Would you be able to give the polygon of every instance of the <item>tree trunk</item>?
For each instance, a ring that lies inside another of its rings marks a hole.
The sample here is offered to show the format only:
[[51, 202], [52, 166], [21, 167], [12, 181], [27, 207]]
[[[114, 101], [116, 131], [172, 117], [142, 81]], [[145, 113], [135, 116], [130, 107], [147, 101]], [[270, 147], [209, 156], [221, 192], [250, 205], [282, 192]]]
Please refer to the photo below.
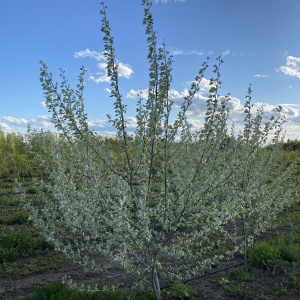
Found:
[[242, 219], [243, 231], [243, 243], [244, 259], [244, 267], [245, 271], [249, 272], [248, 271], [248, 264], [247, 247], [247, 238], [246, 225], [246, 221], [245, 216], [244, 214]]
[[156, 268], [154, 266], [152, 272], [152, 277], [153, 289], [155, 294], [155, 298], [156, 300], [160, 300], [161, 298], [160, 286], [158, 277]]

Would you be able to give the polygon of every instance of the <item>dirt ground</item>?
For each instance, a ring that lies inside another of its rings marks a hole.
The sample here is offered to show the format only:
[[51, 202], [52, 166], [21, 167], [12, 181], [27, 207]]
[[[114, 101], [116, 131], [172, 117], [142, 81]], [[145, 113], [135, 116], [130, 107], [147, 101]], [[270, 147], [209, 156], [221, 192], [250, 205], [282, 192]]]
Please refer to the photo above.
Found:
[[[41, 274], [33, 274], [27, 277], [11, 279], [7, 278], [0, 278], [0, 300], [16, 299], [15, 300], [23, 299], [24, 296], [32, 294], [40, 284], [50, 282], [61, 281], [64, 276], [67, 276], [80, 284], [97, 283], [101, 285], [120, 285], [130, 292], [132, 282], [130, 278], [124, 276], [120, 270], [116, 268], [111, 268], [109, 274], [97, 274], [89, 272], [85, 272], [81, 267], [69, 261], [64, 261], [60, 267], [54, 270], [49, 270]], [[279, 299], [293, 300], [300, 299], [300, 293], [284, 294], [276, 296], [273, 292], [271, 297], [271, 292], [275, 287], [286, 286], [290, 284], [285, 276], [289, 267], [284, 265], [284, 268], [276, 270], [276, 275], [267, 273], [259, 269], [251, 269], [254, 279], [246, 283], [241, 285], [245, 290], [254, 292], [244, 293], [249, 296], [235, 296], [227, 290], [225, 286], [220, 284], [220, 278], [229, 274], [231, 270], [228, 270], [209, 276], [195, 280], [188, 284], [197, 294], [189, 298], [194, 300], [203, 299], [211, 300], [226, 299]], [[225, 268], [242, 262], [241, 258], [223, 262], [215, 269], [210, 272]]]

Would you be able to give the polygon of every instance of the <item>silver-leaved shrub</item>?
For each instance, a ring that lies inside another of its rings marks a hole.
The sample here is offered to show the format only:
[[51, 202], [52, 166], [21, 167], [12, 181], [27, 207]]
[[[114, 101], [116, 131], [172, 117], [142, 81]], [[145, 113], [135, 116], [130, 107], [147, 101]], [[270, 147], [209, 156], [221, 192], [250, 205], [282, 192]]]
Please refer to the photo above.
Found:
[[[195, 98], [209, 65], [209, 60], [204, 62], [180, 108], [176, 108], [169, 95], [172, 79], [172, 59], [164, 45], [158, 47], [150, 1], [142, 0], [148, 48], [149, 74], [148, 91], [146, 95], [140, 94], [136, 108], [137, 125], [133, 134], [127, 129], [126, 108], [119, 89], [118, 65], [115, 55], [114, 41], [104, 5], [101, 12], [104, 52], [107, 62], [107, 73], [110, 78], [111, 96], [114, 100], [114, 115], [108, 117], [116, 131], [116, 137], [112, 139], [105, 138], [90, 130], [87, 114], [84, 109], [84, 75], [86, 70], [82, 68], [76, 89], [71, 88], [63, 71], [61, 84], [54, 83], [45, 63], [41, 63], [41, 81], [47, 105], [59, 134], [49, 142], [47, 135], [32, 131], [27, 136], [28, 140], [38, 140], [40, 149], [33, 157], [35, 165], [39, 165], [46, 176], [35, 179], [39, 197], [39, 205], [31, 203], [22, 192], [23, 205], [29, 210], [34, 223], [55, 246], [73, 260], [94, 271], [109, 271], [109, 267], [118, 267], [133, 278], [133, 285], [150, 285], [157, 300], [161, 298], [160, 287], [161, 282], [184, 279], [199, 273], [238, 252], [244, 251], [257, 235], [267, 229], [275, 216], [294, 201], [296, 191], [295, 182], [290, 175], [293, 165], [287, 167], [280, 164], [280, 145], [283, 120], [279, 106], [277, 115], [264, 124], [262, 110], [253, 111], [250, 87], [246, 98], [243, 130], [237, 132], [228, 124], [230, 95], [219, 98], [221, 57], [211, 68], [216, 77], [210, 79], [210, 89], [203, 126], [198, 131], [192, 130], [187, 113]], [[264, 147], [269, 142], [273, 147]]]

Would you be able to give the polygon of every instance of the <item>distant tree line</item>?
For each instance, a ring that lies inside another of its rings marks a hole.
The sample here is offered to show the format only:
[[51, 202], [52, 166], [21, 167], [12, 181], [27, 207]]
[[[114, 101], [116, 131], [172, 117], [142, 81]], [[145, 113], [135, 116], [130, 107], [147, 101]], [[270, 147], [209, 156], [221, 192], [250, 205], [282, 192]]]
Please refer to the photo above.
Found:
[[297, 139], [293, 140], [288, 139], [284, 144], [283, 142], [282, 148], [283, 146], [283, 150], [288, 151], [299, 151], [300, 149], [300, 140]]
[[[43, 176], [43, 170], [37, 170], [38, 167], [33, 165], [32, 158], [33, 153], [38, 153], [43, 154], [44, 159], [46, 160], [49, 153], [45, 152], [45, 148], [41, 145], [47, 141], [49, 145], [49, 152], [50, 150], [50, 146], [57, 137], [57, 133], [48, 131], [34, 131], [34, 135], [33, 133], [23, 135], [20, 133], [6, 133], [0, 129], [0, 177], [6, 177], [13, 181], [15, 178], [31, 176], [33, 172], [35, 177], [36, 175]], [[282, 143], [282, 150], [285, 155], [285, 160], [292, 161], [300, 154], [300, 140], [295, 139], [295, 140], [288, 139], [286, 142]], [[100, 140], [111, 148], [113, 155], [117, 156], [121, 150], [120, 142], [115, 138], [108, 138], [99, 136]], [[224, 138], [224, 142], [221, 145], [222, 148], [228, 146], [232, 141], [232, 137], [229, 136]], [[270, 148], [273, 146], [271, 145], [266, 148]], [[59, 138], [63, 141], [62, 137]], [[295, 153], [289, 153], [291, 152], [297, 152]]]

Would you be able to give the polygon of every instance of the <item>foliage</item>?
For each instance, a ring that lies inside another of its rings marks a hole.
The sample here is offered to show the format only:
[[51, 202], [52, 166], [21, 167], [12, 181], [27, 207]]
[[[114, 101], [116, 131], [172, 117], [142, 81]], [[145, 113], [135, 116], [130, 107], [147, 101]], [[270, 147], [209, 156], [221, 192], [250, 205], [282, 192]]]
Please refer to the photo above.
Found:
[[27, 148], [25, 143], [24, 138], [21, 134], [11, 133], [4, 134], [4, 133], [0, 128], [0, 177], [7, 177], [12, 180], [19, 177], [28, 175], [29, 169], [29, 161], [27, 158]]
[[292, 140], [288, 139], [284, 144], [283, 142], [283, 149], [287, 151], [300, 151], [300, 140]]
[[[101, 12], [104, 53], [107, 63], [107, 73], [111, 80], [110, 85], [111, 96], [114, 100], [114, 116], [107, 116], [116, 130], [116, 139], [105, 140], [89, 129], [87, 115], [84, 109], [84, 75], [86, 71], [82, 66], [76, 91], [71, 88], [62, 70], [61, 72], [62, 84], [54, 83], [45, 63], [41, 62], [41, 81], [48, 109], [52, 114], [52, 120], [61, 135], [48, 135], [30, 130], [27, 136], [28, 142], [38, 141], [39, 150], [33, 147], [30, 157], [31, 163], [46, 176], [44, 180], [35, 180], [40, 207], [27, 200], [25, 192], [21, 193], [22, 202], [30, 214], [30, 219], [55, 246], [73, 260], [94, 271], [107, 271], [91, 258], [96, 255], [104, 257], [114, 266], [118, 267], [135, 278], [139, 284], [146, 284], [152, 287], [156, 299], [160, 299], [160, 279], [179, 280], [196, 274], [243, 249], [253, 242], [254, 237], [268, 228], [272, 218], [293, 202], [297, 192], [295, 181], [289, 176], [295, 164], [284, 167], [280, 164], [280, 145], [283, 120], [278, 107], [278, 115], [263, 123], [263, 112], [261, 108], [254, 112], [251, 103], [251, 87], [249, 87], [245, 105], [244, 130], [238, 133], [229, 130], [228, 125], [230, 94], [223, 98], [219, 97], [221, 82], [220, 66], [223, 62], [220, 56], [212, 67], [214, 77], [210, 79], [210, 90], [202, 129], [193, 131], [188, 119], [188, 110], [192, 104], [209, 65], [209, 60], [204, 62], [180, 108], [176, 108], [169, 95], [172, 78], [172, 59], [164, 45], [158, 47], [151, 9], [151, 2], [142, 0], [148, 47], [149, 75], [148, 93], [145, 98], [140, 93], [136, 113], [137, 126], [133, 134], [129, 132], [126, 120], [127, 107], [123, 102], [119, 87], [118, 67], [111, 31], [104, 4]], [[266, 255], [263, 248], [257, 256], [269, 266], [269, 258], [265, 259], [260, 254]], [[231, 230], [242, 222], [243, 231]], [[263, 148], [268, 141], [273, 143], [272, 149]]]
[[176, 282], [168, 289], [164, 295], [163, 299], [170, 300], [175, 300], [188, 299], [195, 294], [195, 291], [189, 286], [180, 282]]
[[287, 260], [291, 262], [299, 262], [300, 260], [300, 235], [299, 233], [296, 233], [292, 234], [283, 234], [278, 237], [278, 239], [274, 240], [272, 244], [278, 249], [280, 253], [280, 257], [285, 260]]
[[276, 268], [280, 259], [280, 251], [269, 243], [267, 242], [261, 242], [263, 243], [255, 244], [247, 250], [249, 251], [248, 252], [249, 258], [253, 266], [265, 269], [271, 271], [275, 271]]
[[[49, 131], [38, 131], [29, 127], [26, 137], [27, 145], [27, 155], [30, 162], [30, 167], [31, 175], [35, 177], [40, 177], [45, 176], [45, 170], [41, 166], [41, 160], [47, 169], [51, 169], [51, 154], [56, 137], [57, 139], [57, 134]], [[31, 186], [32, 190], [35, 192], [36, 190], [34, 186]]]

